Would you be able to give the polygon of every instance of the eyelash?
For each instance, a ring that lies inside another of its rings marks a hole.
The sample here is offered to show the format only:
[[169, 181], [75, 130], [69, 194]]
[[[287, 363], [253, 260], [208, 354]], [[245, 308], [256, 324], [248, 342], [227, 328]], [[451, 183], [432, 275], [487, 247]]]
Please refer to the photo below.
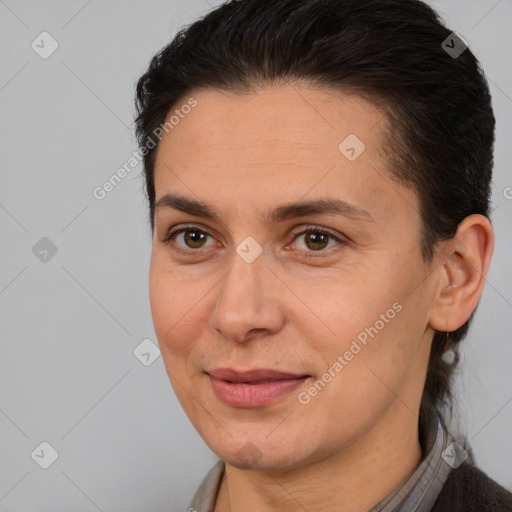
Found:
[[[201, 253], [204, 249], [185, 249], [177, 245], [174, 241], [177, 236], [182, 233], [191, 230], [211, 236], [208, 232], [193, 225], [185, 226], [172, 231], [170, 230], [167, 234], [161, 241], [163, 243], [169, 246], [176, 252], [190, 256], [193, 253]], [[327, 235], [332, 239], [333, 239], [341, 245], [347, 244], [347, 240], [340, 237], [333, 232], [327, 229], [313, 225], [308, 225], [300, 231], [292, 234], [294, 237], [293, 243], [301, 236], [307, 233], [314, 232], [312, 233]], [[305, 251], [301, 250], [300, 252], [313, 253], [320, 253], [320, 257], [330, 250], [328, 249], [320, 249], [317, 251]], [[309, 255], [306, 257], [319, 257], [317, 256]]]

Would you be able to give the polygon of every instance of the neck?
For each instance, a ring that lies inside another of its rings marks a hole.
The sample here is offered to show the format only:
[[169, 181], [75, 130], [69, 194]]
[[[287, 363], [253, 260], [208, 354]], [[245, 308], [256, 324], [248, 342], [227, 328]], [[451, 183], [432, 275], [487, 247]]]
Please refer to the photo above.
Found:
[[418, 417], [400, 403], [395, 403], [376, 426], [359, 439], [346, 448], [314, 463], [287, 471], [261, 470], [242, 470], [226, 463], [225, 469], [214, 512], [233, 512], [246, 509], [249, 502], [251, 512], [282, 512], [302, 510], [356, 512], [366, 512], [380, 502], [404, 483], [421, 460], [421, 450], [418, 438]]

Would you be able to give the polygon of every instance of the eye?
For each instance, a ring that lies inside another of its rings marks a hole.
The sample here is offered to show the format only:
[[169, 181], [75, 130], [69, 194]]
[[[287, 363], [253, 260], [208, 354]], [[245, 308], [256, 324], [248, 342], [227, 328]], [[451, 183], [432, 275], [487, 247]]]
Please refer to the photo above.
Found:
[[338, 245], [346, 243], [344, 239], [330, 230], [316, 226], [308, 226], [297, 233], [295, 233], [294, 243], [304, 235], [303, 243], [299, 245], [298, 249], [304, 252], [326, 252], [325, 248], [333, 248], [329, 244], [330, 241], [335, 241]]
[[207, 238], [211, 236], [205, 231], [193, 226], [186, 226], [169, 232], [161, 241], [162, 243], [173, 246], [173, 248], [179, 252], [190, 254], [190, 250], [198, 250], [208, 246], [205, 245]]

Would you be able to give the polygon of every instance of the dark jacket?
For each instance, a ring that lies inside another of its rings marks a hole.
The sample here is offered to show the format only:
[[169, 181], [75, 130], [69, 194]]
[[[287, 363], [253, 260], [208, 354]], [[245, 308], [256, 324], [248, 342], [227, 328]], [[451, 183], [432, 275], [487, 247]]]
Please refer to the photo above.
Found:
[[465, 463], [451, 471], [431, 512], [512, 512], [512, 494], [493, 480], [487, 476], [484, 472], [470, 464]]

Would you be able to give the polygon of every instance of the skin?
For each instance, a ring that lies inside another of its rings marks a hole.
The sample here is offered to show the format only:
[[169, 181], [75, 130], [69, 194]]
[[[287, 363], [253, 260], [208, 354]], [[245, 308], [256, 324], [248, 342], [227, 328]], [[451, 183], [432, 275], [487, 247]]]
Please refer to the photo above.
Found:
[[[215, 454], [227, 464], [216, 505], [215, 512], [241, 511], [250, 503], [252, 512], [289, 511], [367, 511], [404, 482], [422, 458], [418, 437], [418, 412], [434, 329], [452, 331], [464, 324], [479, 301], [493, 249], [493, 231], [488, 219], [476, 214], [464, 219], [453, 239], [440, 244], [433, 261], [427, 265], [421, 257], [419, 203], [414, 191], [391, 181], [382, 152], [387, 121], [373, 105], [360, 97], [322, 88], [296, 84], [261, 88], [244, 95], [215, 90], [193, 91], [198, 106], [160, 140], [155, 168], [156, 201], [168, 192], [211, 203], [222, 217], [219, 222], [164, 207], [156, 211], [150, 275], [150, 298], [153, 320], [166, 370], [180, 403], [195, 428]], [[215, 396], [206, 371], [220, 366], [239, 369], [266, 368], [313, 376], [300, 388], [266, 407], [252, 409], [227, 406]], [[265, 213], [283, 203], [327, 197], [341, 199], [368, 211], [374, 220], [331, 215], [314, 215], [268, 224]], [[365, 328], [372, 326], [396, 302], [403, 307], [322, 390], [305, 405], [296, 397], [319, 379]], [[195, 246], [181, 234], [170, 245], [162, 242], [168, 230], [190, 224], [210, 236]], [[310, 225], [333, 230], [345, 243], [329, 238], [320, 251], [307, 234], [294, 235]], [[350, 162], [337, 148], [349, 134], [355, 134], [367, 147], [358, 158]], [[254, 238], [264, 250], [254, 262], [248, 264], [235, 250], [248, 235]]]

